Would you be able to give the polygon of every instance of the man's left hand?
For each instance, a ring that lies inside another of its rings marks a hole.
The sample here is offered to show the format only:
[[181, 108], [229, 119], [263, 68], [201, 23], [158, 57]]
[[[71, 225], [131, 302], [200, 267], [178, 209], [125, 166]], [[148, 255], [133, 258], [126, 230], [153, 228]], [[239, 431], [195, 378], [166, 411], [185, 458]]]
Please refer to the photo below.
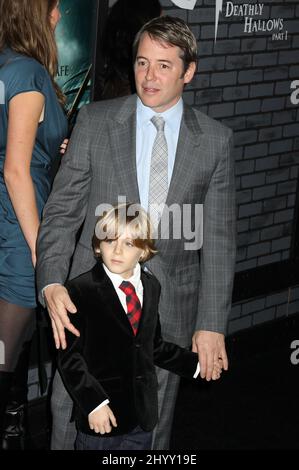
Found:
[[215, 378], [214, 369], [220, 366], [223, 370], [228, 370], [228, 360], [226, 352], [224, 335], [220, 333], [209, 331], [199, 330], [194, 333], [192, 340], [192, 351], [198, 354], [200, 366], [200, 376], [208, 381]]

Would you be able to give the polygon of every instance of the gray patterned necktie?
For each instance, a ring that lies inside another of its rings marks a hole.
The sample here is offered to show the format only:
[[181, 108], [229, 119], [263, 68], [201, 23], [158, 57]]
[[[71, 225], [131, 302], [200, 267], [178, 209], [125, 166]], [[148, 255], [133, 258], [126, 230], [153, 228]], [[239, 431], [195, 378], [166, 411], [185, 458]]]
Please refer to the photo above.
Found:
[[167, 143], [164, 132], [165, 121], [162, 116], [156, 115], [151, 118], [151, 121], [157, 129], [157, 134], [154, 142], [152, 151], [150, 172], [149, 191], [149, 213], [154, 230], [157, 229], [167, 197], [168, 187], [168, 154]]

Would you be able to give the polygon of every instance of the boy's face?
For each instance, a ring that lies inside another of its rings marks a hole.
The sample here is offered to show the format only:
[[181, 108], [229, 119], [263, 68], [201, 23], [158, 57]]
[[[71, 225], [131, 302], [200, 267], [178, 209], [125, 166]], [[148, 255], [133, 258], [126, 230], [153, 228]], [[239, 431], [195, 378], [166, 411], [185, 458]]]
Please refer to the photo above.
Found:
[[105, 240], [100, 243], [100, 248], [102, 259], [107, 268], [113, 273], [121, 275], [125, 279], [127, 279], [133, 275], [134, 269], [144, 252], [144, 250], [135, 246], [130, 232], [127, 227], [126, 230], [120, 235], [118, 239], [112, 240]]

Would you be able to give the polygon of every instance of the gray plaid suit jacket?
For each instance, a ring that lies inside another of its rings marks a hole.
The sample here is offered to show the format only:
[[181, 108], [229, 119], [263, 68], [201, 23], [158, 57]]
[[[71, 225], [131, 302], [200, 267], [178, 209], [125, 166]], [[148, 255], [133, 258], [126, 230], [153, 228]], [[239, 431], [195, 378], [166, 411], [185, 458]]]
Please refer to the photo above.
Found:
[[[200, 329], [225, 333], [227, 318], [230, 309], [235, 260], [235, 195], [233, 162], [231, 153], [232, 141], [232, 131], [223, 125], [185, 104], [178, 143], [174, 169], [166, 202], [168, 206], [173, 204], [194, 206], [203, 203], [203, 245], [201, 250], [185, 250], [184, 239], [161, 239], [157, 241], [158, 254], [146, 264], [161, 283], [160, 313], [162, 330], [165, 339], [184, 346], [189, 345], [194, 329]], [[87, 105], [80, 112], [67, 151], [55, 180], [51, 194], [45, 207], [38, 239], [37, 285], [39, 292], [46, 285], [56, 282], [64, 284], [68, 276], [73, 278], [91, 269], [96, 262], [91, 247], [91, 242], [96, 220], [95, 212], [98, 205], [102, 203], [116, 204], [119, 195], [126, 196], [128, 202], [139, 202], [139, 195], [136, 168], [136, 95]], [[76, 237], [80, 227], [81, 231], [78, 241]]]

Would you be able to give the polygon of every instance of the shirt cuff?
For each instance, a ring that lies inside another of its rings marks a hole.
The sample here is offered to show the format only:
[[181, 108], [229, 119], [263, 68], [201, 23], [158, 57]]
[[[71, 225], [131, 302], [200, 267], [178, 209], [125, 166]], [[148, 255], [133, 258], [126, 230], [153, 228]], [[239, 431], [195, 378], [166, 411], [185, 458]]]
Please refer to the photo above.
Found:
[[108, 404], [109, 404], [109, 400], [107, 399], [103, 401], [100, 405], [90, 412], [88, 416], [89, 416], [96, 411], [97, 411], [104, 406]]
[[197, 378], [200, 372], [200, 366], [199, 362], [198, 362], [195, 374], [194, 373], [193, 378]]

